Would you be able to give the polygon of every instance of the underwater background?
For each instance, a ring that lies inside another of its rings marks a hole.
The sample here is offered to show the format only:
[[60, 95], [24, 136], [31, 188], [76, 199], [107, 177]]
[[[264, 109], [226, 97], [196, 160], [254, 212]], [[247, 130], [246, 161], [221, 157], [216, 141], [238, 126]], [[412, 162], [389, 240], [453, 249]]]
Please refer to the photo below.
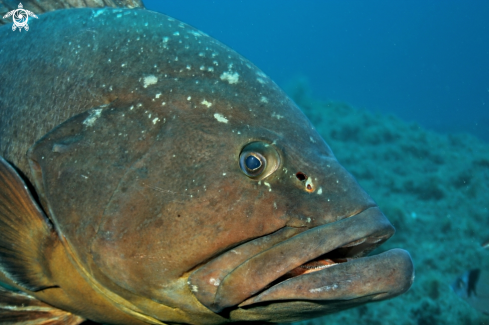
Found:
[[307, 80], [309, 89], [314, 98], [346, 102], [355, 107], [395, 115], [407, 121], [415, 121], [427, 128], [445, 133], [464, 132], [475, 134], [489, 142], [489, 2], [485, 0], [458, 1], [454, 0], [406, 1], [373, 0], [369, 1], [358, 0], [340, 1], [307, 0], [299, 1], [283, 0], [143, 0], [148, 9], [167, 14], [197, 28], [229, 46], [258, 66], [282, 88], [299, 79]]
[[489, 1], [319, 1], [297, 1], [271, 0], [263, 1], [143, 0], [148, 9], [167, 14], [199, 29], [234, 49], [257, 65], [288, 93], [303, 110], [330, 146], [340, 162], [375, 200], [398, 231], [380, 250], [401, 247], [411, 252], [416, 268], [416, 278], [413, 286], [406, 294], [384, 302], [370, 304], [343, 312], [296, 324], [343, 324], [489, 324], [489, 317], [477, 311], [454, 293], [449, 285], [466, 270], [477, 268], [489, 271], [489, 251], [481, 248], [481, 242], [489, 237]]

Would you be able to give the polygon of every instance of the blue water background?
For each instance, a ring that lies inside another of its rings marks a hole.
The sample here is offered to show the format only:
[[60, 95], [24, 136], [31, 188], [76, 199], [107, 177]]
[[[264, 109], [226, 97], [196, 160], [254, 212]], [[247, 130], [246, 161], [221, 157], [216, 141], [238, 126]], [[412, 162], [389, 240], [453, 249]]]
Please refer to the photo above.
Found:
[[393, 114], [405, 120], [415, 121], [428, 128], [443, 132], [470, 132], [489, 141], [489, 1], [407, 1], [375, 0], [371, 1], [251, 0], [242, 1], [220, 0], [175, 0], [169, 1], [143, 0], [147, 8], [170, 15], [203, 31], [234, 49], [254, 63], [284, 88], [300, 78], [308, 80], [313, 96], [321, 99], [345, 102], [356, 107]]

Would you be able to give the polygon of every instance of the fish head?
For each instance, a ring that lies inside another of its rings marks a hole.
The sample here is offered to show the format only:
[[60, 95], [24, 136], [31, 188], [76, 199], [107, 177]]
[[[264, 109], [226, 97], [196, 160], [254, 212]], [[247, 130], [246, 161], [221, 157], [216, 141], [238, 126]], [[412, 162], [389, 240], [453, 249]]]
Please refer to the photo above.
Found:
[[[229, 133], [222, 136], [225, 148], [231, 148], [215, 176], [229, 185], [230, 200], [222, 205], [229, 209], [215, 220], [219, 224], [230, 215], [238, 224], [229, 233], [231, 239], [213, 253], [211, 258], [195, 268], [190, 274], [188, 283], [191, 290], [200, 302], [214, 312], [228, 314], [232, 319], [249, 320], [251, 316], [256, 320], [273, 319], [279, 321], [291, 321], [333, 312], [371, 301], [389, 298], [406, 291], [413, 281], [413, 268], [409, 254], [400, 250], [394, 250], [379, 256], [361, 259], [394, 234], [394, 229], [371, 198], [339, 163], [326, 143], [296, 105], [279, 89], [272, 85], [266, 93], [266, 106], [261, 93], [259, 97], [250, 92], [243, 97], [257, 99], [245, 103], [233, 102], [232, 106], [238, 108], [221, 128]], [[213, 235], [218, 241], [225, 238], [220, 231]], [[239, 238], [242, 233], [247, 238]]]
[[[172, 35], [185, 31], [196, 39], [188, 50], [179, 49], [171, 68], [164, 68], [165, 60], [155, 57], [152, 64], [159, 59], [163, 67], [159, 74], [147, 74], [140, 78], [140, 88], [132, 84], [146, 63], [142, 62], [117, 88], [135, 90], [116, 96], [117, 100], [74, 116], [58, 126], [37, 142], [28, 153], [33, 177], [44, 207], [76, 264], [92, 285], [108, 297], [123, 297], [110, 299], [128, 311], [134, 304], [139, 311], [163, 321], [221, 323], [225, 321], [257, 320], [288, 321], [313, 317], [400, 294], [409, 288], [413, 279], [413, 267], [408, 252], [396, 249], [373, 257], [364, 257], [394, 234], [394, 229], [373, 201], [336, 159], [331, 150], [297, 106], [262, 72], [232, 50], [211, 39], [190, 27], [178, 25]], [[190, 68], [200, 55], [199, 46], [223, 58], [218, 62], [208, 53], [208, 68], [197, 76]], [[155, 28], [147, 31], [148, 38], [159, 30]]]

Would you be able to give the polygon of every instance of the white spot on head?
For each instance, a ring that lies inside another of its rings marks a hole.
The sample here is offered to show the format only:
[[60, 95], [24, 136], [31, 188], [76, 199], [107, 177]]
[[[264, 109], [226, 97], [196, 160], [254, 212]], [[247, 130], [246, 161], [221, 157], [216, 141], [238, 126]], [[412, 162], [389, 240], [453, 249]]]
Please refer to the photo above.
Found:
[[208, 102], [206, 99], [202, 99], [204, 100], [200, 103], [203, 105], [207, 106], [208, 108], [213, 105], [211, 104], [213, 103]]
[[188, 96], [187, 100], [190, 101], [191, 100], [191, 96]]
[[223, 173], [223, 176], [226, 176], [226, 173]]
[[280, 120], [280, 119], [284, 117], [284, 116], [277, 114], [274, 112], [272, 113], [272, 117], [274, 117]]
[[310, 140], [312, 143], [316, 143], [316, 141], [311, 137], [310, 136]]
[[311, 218], [309, 216], [307, 219], [307, 223], [310, 223], [311, 222]]
[[157, 77], [153, 75], [151, 75], [144, 77], [143, 82], [144, 89], [151, 85], [156, 84], [158, 82], [158, 78]]
[[235, 84], [239, 82], [239, 74], [236, 72], [233, 73], [229, 72], [224, 72], [220, 77], [221, 80], [229, 82], [229, 84]]
[[155, 98], [158, 98], [156, 99], [160, 98], [161, 94], [162, 93], [158, 93], [155, 95]]
[[178, 31], [177, 31], [172, 34], [175, 36], [179, 36], [180, 35]]
[[90, 127], [93, 126], [94, 122], [100, 117], [102, 110], [103, 109], [94, 109], [84, 121], [83, 124]]
[[228, 119], [226, 118], [222, 115], [218, 113], [215, 113], [214, 116], [217, 121], [224, 123], [228, 123]]
[[258, 78], [256, 79], [259, 83], [264, 84], [265, 84], [265, 82], [262, 78]]
[[210, 278], [209, 283], [215, 286], [219, 286], [220, 282], [219, 279]]
[[156, 124], [159, 120], [159, 118], [156, 118], [152, 120], [153, 124]]
[[322, 187], [320, 187], [317, 192], [318, 195], [321, 195], [323, 190], [322, 191]]
[[312, 178], [310, 176], [306, 181], [305, 185], [306, 189], [307, 189], [310, 184], [311, 189], [312, 188], [314, 188], [314, 186], [312, 182]]
[[196, 285], [191, 285], [191, 291], [194, 292], [198, 292], [198, 286]]
[[97, 10], [93, 15], [93, 18], [95, 18], [102, 14], [103, 12], [104, 14], [105, 9], [99, 9], [101, 10]]
[[264, 103], [268, 103], [269, 102], [267, 97], [263, 96], [260, 98], [260, 102]]
[[269, 187], [269, 191], [272, 191], [271, 186], [268, 182], [264, 182], [264, 185], [268, 187]]
[[169, 41], [169, 37], [163, 37], [163, 42], [166, 43]]

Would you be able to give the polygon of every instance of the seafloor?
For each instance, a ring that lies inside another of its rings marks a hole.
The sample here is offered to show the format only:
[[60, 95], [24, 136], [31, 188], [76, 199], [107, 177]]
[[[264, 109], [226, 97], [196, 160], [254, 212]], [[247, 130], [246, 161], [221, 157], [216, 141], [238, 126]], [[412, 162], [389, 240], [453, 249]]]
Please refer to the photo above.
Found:
[[407, 293], [390, 300], [373, 303], [313, 320], [296, 323], [303, 325], [365, 324], [436, 325], [489, 324], [489, 317], [478, 312], [454, 294], [449, 285], [456, 277], [467, 269], [482, 268], [489, 270], [489, 251], [480, 247], [482, 240], [489, 238], [489, 145], [470, 135], [444, 135], [429, 131], [414, 123], [407, 123], [395, 117], [376, 114], [354, 108], [342, 103], [316, 101], [307, 95], [307, 89], [298, 84], [288, 93], [303, 110], [332, 149], [340, 163], [353, 174], [361, 185], [375, 200], [397, 230], [396, 234], [376, 252], [398, 247], [409, 251], [415, 264], [416, 276], [413, 286]]

